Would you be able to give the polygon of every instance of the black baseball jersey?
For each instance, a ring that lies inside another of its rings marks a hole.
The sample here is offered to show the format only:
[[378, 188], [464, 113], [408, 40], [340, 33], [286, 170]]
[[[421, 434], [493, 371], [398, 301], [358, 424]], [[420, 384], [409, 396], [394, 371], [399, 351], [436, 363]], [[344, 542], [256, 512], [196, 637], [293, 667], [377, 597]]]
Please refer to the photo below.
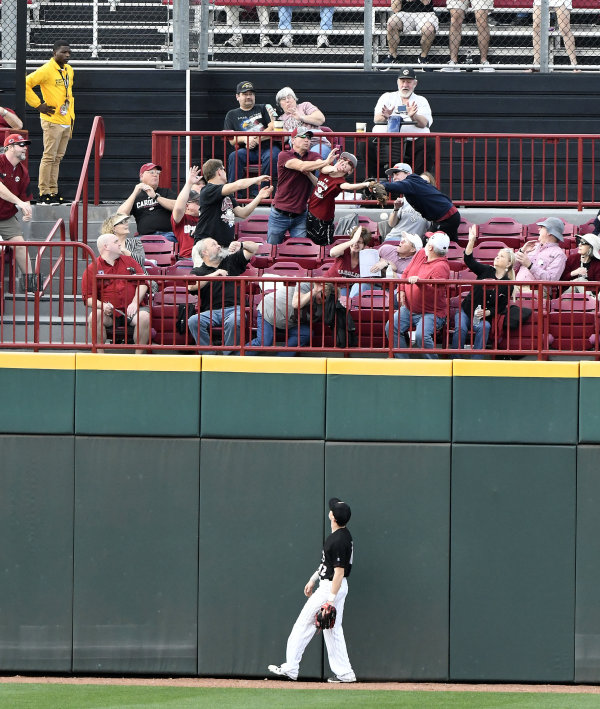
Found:
[[326, 539], [322, 552], [322, 558], [318, 573], [321, 579], [333, 580], [334, 568], [343, 567], [346, 579], [350, 574], [353, 561], [353, 544], [352, 537], [348, 529], [344, 527], [339, 529], [334, 532]]

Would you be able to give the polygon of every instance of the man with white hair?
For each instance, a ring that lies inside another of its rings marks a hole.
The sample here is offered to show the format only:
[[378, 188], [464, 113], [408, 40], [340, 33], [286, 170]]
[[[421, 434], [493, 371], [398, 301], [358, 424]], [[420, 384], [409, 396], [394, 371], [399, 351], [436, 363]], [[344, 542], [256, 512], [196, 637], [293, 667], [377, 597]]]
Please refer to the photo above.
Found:
[[27, 147], [31, 141], [27, 140], [20, 134], [9, 134], [4, 141], [5, 151], [0, 157], [0, 236], [3, 241], [14, 250], [15, 260], [21, 271], [21, 284], [23, 292], [35, 292], [37, 287], [35, 274], [31, 273], [31, 262], [25, 247], [15, 245], [24, 243], [23, 228], [16, 215], [19, 208], [22, 212], [24, 221], [28, 221], [32, 218], [30, 182], [28, 171], [24, 165], [27, 155]]
[[388, 267], [393, 273], [395, 278], [400, 278], [413, 258], [422, 248], [422, 243], [421, 239], [418, 235], [403, 232], [399, 244], [393, 244], [389, 243], [381, 246], [378, 251], [379, 257], [379, 261], [371, 267], [371, 273], [382, 273], [385, 277]]
[[[98, 259], [87, 267], [83, 275], [81, 289], [83, 298], [89, 308], [96, 310], [96, 331], [97, 341], [102, 344], [106, 339], [106, 328], [128, 325], [134, 327], [133, 340], [137, 345], [148, 345], [150, 333], [150, 322], [149, 309], [141, 305], [148, 291], [147, 281], [117, 278], [109, 279], [96, 279], [96, 290], [93, 290], [94, 274], [103, 275], [126, 276], [136, 274], [145, 276], [142, 268], [136, 260], [129, 256], [122, 254], [119, 238], [114, 234], [103, 234], [98, 237], [97, 244], [99, 255]], [[88, 315], [88, 331], [92, 340], [93, 312]], [[136, 354], [143, 354], [145, 349], [136, 349]]]
[[[241, 305], [239, 286], [235, 281], [221, 279], [225, 277], [243, 275], [249, 262], [260, 246], [252, 241], [232, 242], [227, 250], [215, 240], [209, 237], [197, 242], [192, 252], [196, 263], [190, 275], [198, 277], [198, 281], [189, 285], [188, 290], [192, 293], [198, 293], [198, 313], [191, 316], [188, 321], [188, 326], [194, 341], [204, 347], [214, 344], [212, 340], [212, 327], [223, 327], [222, 345], [234, 345], [239, 343]], [[231, 354], [228, 350], [222, 354]]]
[[[447, 280], [450, 276], [450, 269], [446, 256], [450, 242], [447, 234], [437, 231], [430, 237], [425, 247], [416, 254], [402, 275], [409, 284], [400, 286], [399, 301], [400, 308], [394, 313], [393, 328], [393, 339], [391, 343], [394, 348], [406, 348], [407, 344], [405, 337], [411, 328], [415, 330], [414, 348], [435, 349], [435, 332], [442, 328], [447, 319], [447, 287], [426, 282], [439, 279]], [[394, 353], [395, 358], [407, 358], [408, 354]], [[386, 336], [390, 339], [389, 322], [385, 326]], [[424, 354], [425, 358], [437, 358], [437, 354]]]

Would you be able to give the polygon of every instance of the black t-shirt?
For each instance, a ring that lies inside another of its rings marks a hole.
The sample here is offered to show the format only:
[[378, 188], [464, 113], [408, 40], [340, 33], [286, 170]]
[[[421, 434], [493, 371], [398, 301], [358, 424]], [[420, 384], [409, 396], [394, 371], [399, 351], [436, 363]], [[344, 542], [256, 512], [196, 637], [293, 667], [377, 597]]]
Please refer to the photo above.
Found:
[[[213, 309], [219, 309], [223, 307], [229, 307], [240, 305], [239, 288], [236, 298], [236, 283], [220, 281], [216, 279], [207, 279], [210, 281], [199, 292], [200, 311], [211, 310], [211, 299]], [[218, 267], [204, 265], [192, 269], [191, 275], [203, 277], [219, 269], [225, 269], [230, 276], [238, 276], [244, 273], [248, 264], [242, 247], [240, 250], [228, 256], [222, 260]], [[225, 285], [223, 293], [223, 285]]]
[[322, 552], [322, 559], [318, 572], [321, 579], [333, 580], [334, 568], [343, 567], [345, 578], [349, 577], [351, 571], [353, 560], [353, 544], [352, 537], [348, 529], [344, 527], [332, 533], [326, 540]]
[[194, 234], [194, 243], [206, 237], [214, 238], [221, 246], [227, 247], [235, 238], [235, 232], [234, 228], [235, 220], [234, 210], [237, 205], [234, 195], [222, 196], [223, 185], [219, 184], [209, 183], [201, 190], [199, 203], [200, 211], [199, 219]]
[[433, 6], [431, 0], [402, 0], [401, 11], [409, 13], [433, 12]]
[[[134, 204], [130, 214], [136, 219], [137, 230], [140, 235], [150, 234], [157, 232], [172, 232], [171, 217], [172, 212], [159, 205], [156, 198], [150, 198], [145, 191], [140, 190], [135, 197]], [[169, 199], [174, 199], [177, 197], [171, 191], [165, 188], [159, 188], [155, 190], [156, 194]]]
[[251, 110], [244, 110], [240, 108], [232, 109], [226, 114], [224, 122], [224, 130], [232, 130], [237, 132], [252, 131], [265, 131], [271, 121], [271, 117], [265, 106], [261, 104], [256, 104]]

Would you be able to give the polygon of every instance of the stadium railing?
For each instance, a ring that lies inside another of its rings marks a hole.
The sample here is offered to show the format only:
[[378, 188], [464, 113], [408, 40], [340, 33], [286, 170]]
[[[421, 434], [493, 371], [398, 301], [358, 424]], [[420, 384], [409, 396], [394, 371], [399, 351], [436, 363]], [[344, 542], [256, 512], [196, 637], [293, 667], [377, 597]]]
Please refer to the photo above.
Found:
[[[434, 174], [439, 187], [459, 206], [537, 207], [558, 207], [582, 209], [597, 206], [595, 160], [599, 145], [600, 135], [559, 134], [431, 133], [426, 135], [425, 148], [426, 165]], [[209, 158], [221, 158], [227, 170], [228, 158], [234, 150], [228, 142], [233, 132], [215, 131], [152, 131], [152, 161], [163, 166], [160, 185], [179, 191], [184, 183], [187, 166], [194, 164], [201, 165]], [[386, 179], [383, 170], [391, 144], [401, 141], [400, 152], [409, 144], [408, 158], [412, 157], [413, 143], [405, 143], [413, 136], [423, 139], [423, 134], [335, 132], [327, 133], [327, 139], [339, 142], [342, 150], [348, 150], [359, 157], [359, 164], [353, 179], [361, 181], [369, 177]], [[286, 132], [250, 132], [246, 134], [264, 137], [260, 150], [284, 146], [290, 134]], [[235, 174], [236, 178], [258, 175], [258, 166], [249, 164], [243, 174]], [[357, 203], [361, 198], [360, 194], [339, 203]], [[276, 175], [276, 160], [271, 160], [270, 173]], [[368, 173], [369, 162], [376, 164], [375, 174]]]

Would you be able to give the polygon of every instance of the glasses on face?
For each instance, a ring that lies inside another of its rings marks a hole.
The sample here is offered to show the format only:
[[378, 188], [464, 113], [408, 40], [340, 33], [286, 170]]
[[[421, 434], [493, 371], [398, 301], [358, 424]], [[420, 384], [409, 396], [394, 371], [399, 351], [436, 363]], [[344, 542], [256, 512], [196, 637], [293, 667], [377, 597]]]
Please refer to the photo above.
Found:
[[586, 240], [581, 237], [577, 237], [576, 240], [576, 241], [577, 246], [584, 245], [588, 245], [589, 247], [589, 243]]

